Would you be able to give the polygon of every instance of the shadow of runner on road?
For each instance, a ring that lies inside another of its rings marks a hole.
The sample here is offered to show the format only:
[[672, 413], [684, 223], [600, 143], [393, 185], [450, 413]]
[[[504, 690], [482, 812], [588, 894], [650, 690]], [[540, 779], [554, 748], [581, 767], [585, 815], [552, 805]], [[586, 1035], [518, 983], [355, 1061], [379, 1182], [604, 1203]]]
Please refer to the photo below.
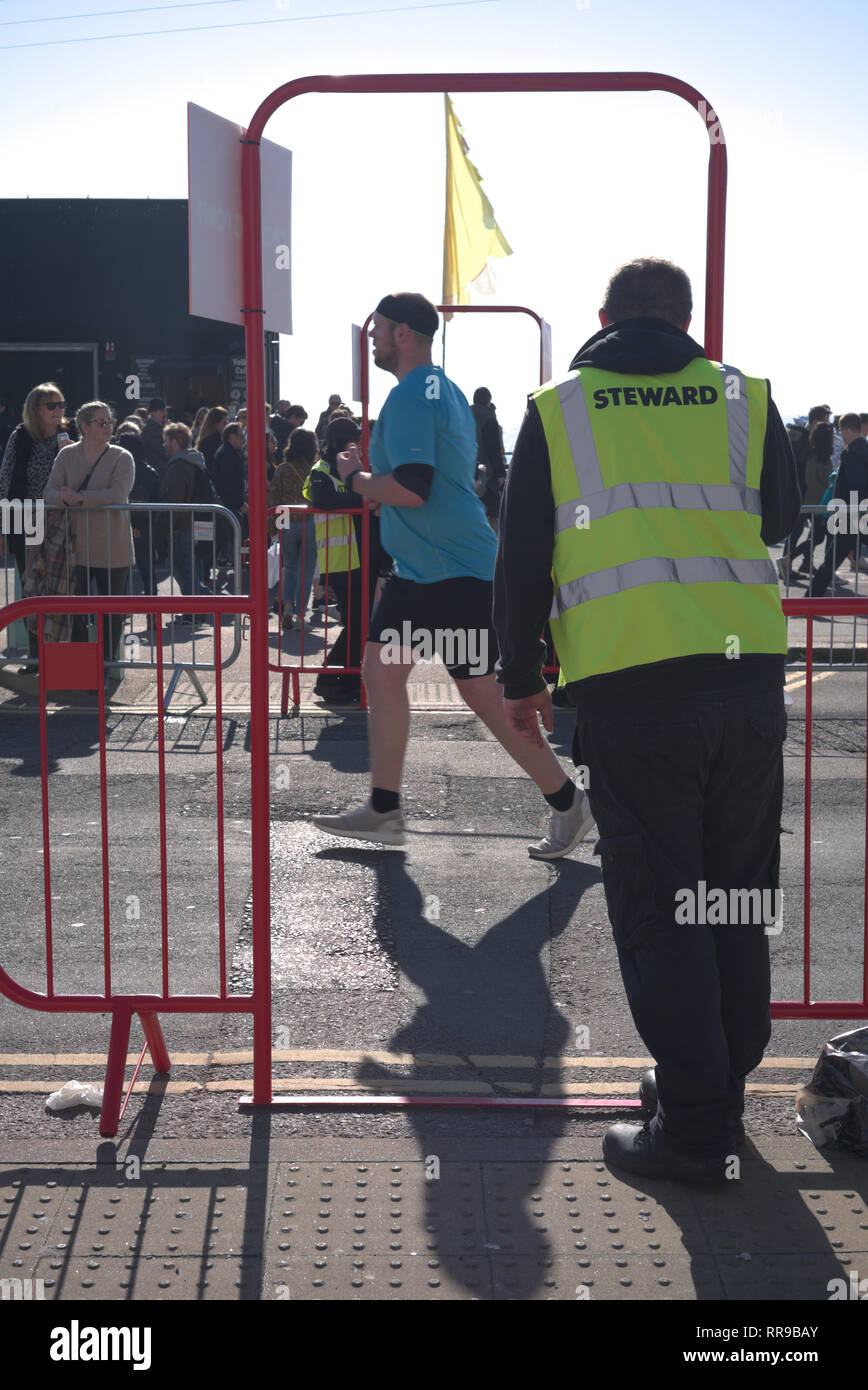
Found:
[[[356, 1070], [357, 1080], [399, 1093], [406, 1084], [411, 1094], [426, 1080], [425, 1054], [454, 1055], [458, 1064], [448, 1085], [451, 1093], [514, 1097], [541, 1092], [545, 1057], [568, 1052], [569, 1025], [552, 1000], [545, 957], [548, 945], [567, 927], [583, 894], [600, 879], [597, 867], [573, 861], [560, 863], [544, 888], [470, 944], [444, 929], [409, 873], [403, 856], [391, 855], [388, 861], [392, 906], [387, 947], [403, 973], [427, 997], [412, 1019], [390, 1038], [390, 1049], [416, 1058], [410, 1074], [397, 1077], [371, 1060]], [[480, 1265], [495, 1296], [508, 1296], [491, 1256], [495, 1251], [501, 1268], [512, 1262], [523, 1265], [522, 1297], [531, 1297], [543, 1282], [550, 1246], [545, 1227], [536, 1223], [526, 1208], [531, 1193], [493, 1175], [458, 1176], [468, 1165], [437, 1162], [438, 1178], [426, 1185], [428, 1245], [452, 1278], [478, 1297]], [[416, 1133], [422, 1157], [437, 1157], [438, 1142], [455, 1133], [455, 1112], [412, 1105], [405, 1112]], [[563, 1131], [570, 1112], [548, 1110], [545, 1137], [538, 1133], [537, 1169], [545, 1161], [544, 1152]], [[501, 1133], [514, 1133], [514, 1120]]]

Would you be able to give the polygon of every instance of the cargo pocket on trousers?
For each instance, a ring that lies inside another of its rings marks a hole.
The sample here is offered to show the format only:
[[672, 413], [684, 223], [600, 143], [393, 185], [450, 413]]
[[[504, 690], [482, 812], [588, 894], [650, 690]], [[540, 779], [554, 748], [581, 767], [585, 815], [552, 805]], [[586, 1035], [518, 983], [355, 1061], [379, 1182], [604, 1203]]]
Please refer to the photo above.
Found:
[[753, 732], [757, 734], [764, 744], [776, 749], [782, 746], [787, 737], [788, 720], [785, 712], [752, 717], [749, 723]]
[[601, 838], [594, 850], [600, 855], [604, 889], [609, 917], [616, 945], [623, 950], [632, 949], [639, 945], [661, 925], [656, 899], [656, 885], [647, 860], [643, 837], [639, 834]]

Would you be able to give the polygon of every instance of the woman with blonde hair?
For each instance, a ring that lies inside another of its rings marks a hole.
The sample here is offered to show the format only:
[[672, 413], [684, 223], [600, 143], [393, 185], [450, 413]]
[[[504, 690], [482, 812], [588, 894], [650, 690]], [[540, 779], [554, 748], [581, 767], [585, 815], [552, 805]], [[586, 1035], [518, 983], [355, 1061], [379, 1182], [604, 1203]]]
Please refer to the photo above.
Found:
[[[34, 501], [42, 498], [59, 450], [70, 441], [63, 431], [63, 413], [66, 403], [59, 387], [52, 381], [35, 386], [27, 395], [22, 412], [22, 421], [12, 432], [8, 440], [0, 469], [0, 499]], [[8, 543], [23, 585], [28, 557], [24, 536], [9, 534]]]
[[191, 427], [192, 442], [191, 447], [195, 448], [199, 447], [197, 443], [200, 431], [208, 414], [209, 408], [203, 404], [197, 411]]

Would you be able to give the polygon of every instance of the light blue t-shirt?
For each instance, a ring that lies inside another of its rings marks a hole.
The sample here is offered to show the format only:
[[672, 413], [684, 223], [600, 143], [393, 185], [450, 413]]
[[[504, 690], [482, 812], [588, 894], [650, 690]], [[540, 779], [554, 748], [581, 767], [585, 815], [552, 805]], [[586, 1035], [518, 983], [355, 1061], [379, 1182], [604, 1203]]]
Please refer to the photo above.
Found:
[[465, 575], [490, 581], [493, 577], [497, 541], [482, 504], [474, 489], [477, 448], [474, 418], [465, 396], [438, 366], [420, 365], [403, 378], [390, 393], [378, 417], [368, 450], [372, 473], [384, 475], [407, 463], [429, 464], [434, 470], [429, 498], [418, 508], [382, 505], [380, 520], [382, 545], [394, 559], [396, 576], [421, 583], [432, 583]]

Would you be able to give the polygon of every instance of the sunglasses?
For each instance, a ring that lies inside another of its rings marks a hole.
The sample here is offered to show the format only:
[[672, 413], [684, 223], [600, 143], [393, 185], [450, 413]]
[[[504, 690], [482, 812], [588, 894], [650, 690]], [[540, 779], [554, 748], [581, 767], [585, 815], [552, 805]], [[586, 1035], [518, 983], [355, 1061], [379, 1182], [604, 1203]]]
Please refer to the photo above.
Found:
[[54, 401], [50, 402], [43, 402], [44, 408], [45, 408], [51, 411], [64, 409], [66, 405], [65, 401]]

